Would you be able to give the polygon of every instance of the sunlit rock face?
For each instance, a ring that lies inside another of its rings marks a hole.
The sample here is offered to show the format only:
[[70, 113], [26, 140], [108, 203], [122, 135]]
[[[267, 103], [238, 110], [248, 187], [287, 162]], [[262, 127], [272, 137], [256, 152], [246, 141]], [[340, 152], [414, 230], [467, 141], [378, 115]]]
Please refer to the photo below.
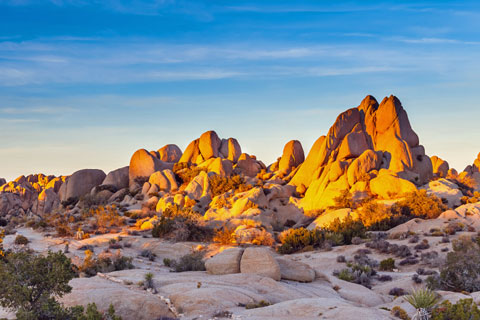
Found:
[[[392, 196], [398, 192], [413, 189], [415, 185], [422, 185], [431, 180], [433, 176], [432, 162], [419, 142], [418, 136], [412, 129], [406, 112], [403, 108], [400, 101], [394, 96], [386, 97], [379, 105], [373, 96], [367, 96], [357, 108], [352, 108], [340, 114], [326, 136], [322, 136], [316, 141], [304, 162], [293, 177], [290, 183], [300, 189], [307, 189], [303, 201], [303, 205], [306, 210], [312, 210], [325, 208], [334, 204], [334, 199], [346, 190], [350, 190], [359, 181], [368, 182], [377, 177], [380, 169], [388, 170], [382, 180], [388, 180], [388, 184], [383, 187], [377, 183], [374, 194], [381, 197]], [[389, 193], [385, 189], [390, 186], [396, 187]], [[409, 180], [404, 182], [400, 180]]]
[[0, 214], [7, 217], [20, 215], [24, 213], [33, 212], [38, 214], [51, 212], [59, 203], [59, 198], [57, 194], [61, 186], [65, 182], [66, 176], [56, 177], [52, 175], [47, 176], [43, 174], [32, 174], [27, 176], [21, 176], [10, 182], [0, 181]]
[[445, 178], [447, 176], [450, 169], [448, 162], [436, 156], [432, 156], [431, 158], [434, 176], [441, 178]]
[[473, 188], [478, 191], [480, 191], [480, 153], [479, 153], [473, 164], [466, 167], [464, 171], [460, 174], [460, 178], [466, 178], [470, 180]]

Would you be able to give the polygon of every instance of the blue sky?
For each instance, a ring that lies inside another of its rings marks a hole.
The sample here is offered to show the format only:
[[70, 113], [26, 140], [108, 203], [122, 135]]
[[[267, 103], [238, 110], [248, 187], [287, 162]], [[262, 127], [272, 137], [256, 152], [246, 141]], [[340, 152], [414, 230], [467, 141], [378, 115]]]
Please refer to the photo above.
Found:
[[162, 0], [153, 1], [91, 0], [0, 0], [0, 177], [13, 178], [27, 173], [69, 174], [80, 168], [100, 168], [108, 171], [128, 164], [131, 154], [138, 148], [157, 149], [168, 143], [176, 143], [183, 149], [204, 131], [214, 128], [220, 137], [237, 137], [244, 151], [256, 155], [268, 164], [280, 156], [285, 143], [292, 139], [299, 139], [307, 152], [318, 137], [325, 134], [339, 113], [358, 104], [369, 93], [379, 100], [393, 93], [400, 98], [428, 155], [439, 155], [461, 170], [475, 158], [480, 149], [480, 6], [477, 1], [395, 1], [190, 1]]

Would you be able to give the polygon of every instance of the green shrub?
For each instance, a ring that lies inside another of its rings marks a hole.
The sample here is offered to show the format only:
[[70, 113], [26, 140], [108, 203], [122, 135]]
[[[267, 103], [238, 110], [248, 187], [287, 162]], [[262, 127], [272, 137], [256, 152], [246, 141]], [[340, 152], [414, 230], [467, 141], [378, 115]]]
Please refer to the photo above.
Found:
[[339, 271], [334, 271], [333, 275], [342, 280], [362, 285], [370, 289], [371, 278], [377, 273], [370, 266], [357, 263], [354, 264], [347, 264], [347, 268], [345, 268]]
[[340, 270], [337, 276], [339, 279], [350, 282], [354, 282], [353, 281], [355, 278], [352, 272], [348, 269], [344, 269]]
[[393, 271], [394, 268], [395, 270], [395, 260], [392, 258], [389, 258], [385, 259], [380, 262], [379, 269], [381, 271]]
[[334, 198], [335, 206], [332, 207], [332, 209], [336, 208], [340, 209], [341, 208], [354, 208], [355, 203], [354, 203], [352, 195], [347, 188], [346, 190], [342, 191], [340, 195]]
[[431, 320], [480, 320], [480, 311], [477, 305], [473, 301], [473, 299], [463, 299], [454, 304], [447, 300], [443, 302], [436, 307], [432, 311]]
[[73, 289], [67, 284], [75, 275], [70, 259], [60, 252], [54, 253], [49, 251], [46, 256], [23, 252], [10, 253], [0, 260], [0, 304], [2, 307], [15, 312], [18, 319], [52, 319], [47, 317], [52, 313], [59, 316], [67, 312], [53, 297], [61, 297]]
[[94, 257], [93, 252], [89, 250], [86, 250], [85, 253], [86, 256], [83, 263], [79, 268], [79, 272], [84, 272], [88, 276], [95, 276], [98, 272], [105, 273], [122, 270], [129, 269], [133, 269], [132, 258], [128, 257], [122, 256], [119, 251], [117, 253], [110, 256], [99, 256], [98, 258]]
[[394, 306], [391, 311], [391, 315], [402, 320], [408, 320], [412, 319], [410, 318], [405, 310], [398, 306]]
[[402, 320], [410, 320], [410, 318], [408, 315], [407, 311], [398, 306], [396, 306], [392, 308], [392, 311], [390, 311], [390, 314], [393, 316]]
[[155, 223], [152, 229], [152, 237], [159, 238], [161, 238], [173, 231], [174, 221], [174, 219], [166, 218], [165, 216], [161, 216], [157, 223]]
[[366, 229], [362, 222], [358, 220], [353, 220], [353, 217], [348, 216], [342, 221], [337, 217], [330, 225], [326, 227], [326, 229], [342, 235], [343, 237], [343, 244], [348, 245], [352, 244], [352, 240], [354, 237], [365, 238], [366, 236]]
[[206, 171], [206, 168], [200, 168], [194, 165], [189, 166], [187, 163], [176, 163], [175, 165], [174, 163], [173, 171], [182, 183], [183, 184], [187, 184], [191, 182], [201, 171]]
[[245, 308], [248, 309], [254, 309], [259, 308], [266, 307], [271, 305], [268, 301], [262, 300], [256, 303], [250, 303], [245, 305]]
[[211, 175], [209, 178], [209, 182], [211, 190], [212, 196], [213, 197], [220, 195], [232, 190], [236, 192], [243, 192], [248, 190], [252, 188], [252, 186], [245, 183], [244, 178], [238, 175], [236, 175], [229, 177], [223, 177], [219, 175]]
[[430, 286], [434, 289], [437, 287], [443, 290], [460, 292], [462, 291], [473, 292], [480, 291], [480, 249], [477, 243], [466, 237], [462, 237], [452, 242], [453, 251], [448, 253], [445, 264], [440, 269], [440, 276], [436, 279], [429, 279]]
[[407, 194], [404, 199], [396, 203], [391, 209], [400, 213], [404, 216], [411, 216], [424, 218], [433, 219], [437, 218], [441, 213], [448, 209], [448, 207], [442, 203], [441, 199], [433, 195], [428, 195], [426, 190], [419, 190]]
[[195, 253], [188, 254], [181, 257], [178, 261], [176, 260], [164, 259], [164, 264], [172, 269], [170, 270], [174, 272], [199, 271], [205, 271], [205, 264], [203, 260], [204, 254], [201, 252], [193, 252]]
[[17, 235], [14, 241], [15, 244], [18, 245], [26, 245], [30, 242], [29, 241], [25, 236], [21, 235]]
[[158, 222], [154, 226], [152, 230], [152, 236], [155, 237], [168, 238], [177, 241], [210, 241], [213, 235], [213, 231], [206, 227], [205, 221], [203, 220], [203, 216], [196, 212], [191, 208], [181, 208], [176, 205], [174, 205], [167, 208]]
[[277, 249], [279, 253], [285, 254], [289, 254], [297, 252], [305, 248], [310, 246], [314, 248], [319, 248], [324, 242], [324, 232], [318, 229], [310, 230], [303, 228], [296, 229], [289, 229], [285, 231], [280, 234], [279, 239], [282, 245]]

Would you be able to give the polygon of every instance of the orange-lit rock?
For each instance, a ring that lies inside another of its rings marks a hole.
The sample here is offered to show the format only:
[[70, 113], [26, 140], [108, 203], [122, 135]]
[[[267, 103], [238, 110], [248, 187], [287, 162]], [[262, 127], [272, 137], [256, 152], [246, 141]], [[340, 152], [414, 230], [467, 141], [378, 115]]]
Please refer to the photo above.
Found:
[[378, 196], [384, 199], [392, 199], [403, 195], [406, 193], [413, 192], [417, 190], [416, 186], [411, 182], [407, 180], [398, 177], [388, 172], [381, 173], [375, 178], [370, 181], [370, 188], [373, 194]]
[[189, 163], [198, 163], [197, 158], [199, 158], [200, 157], [203, 162], [203, 158], [200, 153], [199, 144], [199, 139], [196, 139], [191, 142], [187, 147], [181, 157], [179, 161], [179, 162], [184, 163], [182, 162]]
[[279, 162], [279, 167], [278, 169], [282, 172], [289, 173], [293, 167], [297, 167], [304, 162], [304, 152], [301, 143], [297, 140], [291, 140], [284, 147], [282, 156]]
[[222, 157], [227, 159], [233, 162], [237, 162], [238, 159], [242, 153], [240, 145], [237, 140], [233, 138], [228, 138], [230, 139], [222, 139], [221, 145], [219, 150]]
[[432, 156], [431, 158], [433, 170], [433, 174], [438, 177], [442, 178], [446, 177], [450, 168], [448, 162], [447, 162], [440, 158], [436, 156]]
[[143, 149], [138, 149], [132, 156], [129, 167], [129, 182], [131, 186], [134, 183], [136, 179], [148, 179], [153, 172], [160, 171], [166, 169], [172, 169], [173, 165], [168, 163], [164, 162], [150, 154], [147, 150]]
[[199, 148], [204, 160], [219, 156], [219, 150], [221, 145], [221, 141], [215, 131], [207, 131], [200, 136], [199, 143]]
[[[431, 160], [425, 153], [424, 147], [420, 146], [418, 137], [411, 127], [406, 113], [398, 99], [394, 95], [384, 99], [380, 105], [372, 96], [367, 96], [357, 108], [352, 108], [340, 114], [326, 136], [317, 140], [303, 163], [290, 181], [291, 185], [297, 187], [297, 191], [303, 188], [307, 189], [302, 204], [306, 210], [324, 209], [333, 204], [333, 198], [346, 190], [350, 190], [358, 180], [363, 179], [370, 180], [368, 174], [381, 168], [387, 169], [402, 178], [410, 181], [417, 185], [421, 185], [431, 180], [433, 176], [433, 169]], [[396, 186], [401, 185], [410, 190], [411, 184], [395, 183]], [[393, 190], [394, 194], [400, 190]]]

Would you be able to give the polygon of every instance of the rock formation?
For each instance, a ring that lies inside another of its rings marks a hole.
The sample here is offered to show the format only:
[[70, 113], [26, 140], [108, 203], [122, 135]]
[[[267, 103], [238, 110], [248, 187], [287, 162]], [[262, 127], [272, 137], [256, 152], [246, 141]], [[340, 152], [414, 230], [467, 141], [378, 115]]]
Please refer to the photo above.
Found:
[[[367, 96], [358, 107], [347, 110], [338, 117], [326, 136], [321, 137], [315, 142], [306, 159], [289, 183], [302, 190], [307, 189], [302, 205], [307, 210], [315, 210], [324, 208], [334, 205], [334, 199], [346, 190], [360, 190], [355, 184], [359, 181], [367, 182], [378, 176], [378, 169], [388, 170], [383, 180], [388, 181], [389, 186], [395, 187], [391, 194], [414, 189], [416, 185], [421, 185], [429, 181], [433, 176], [433, 170], [430, 158], [426, 156], [423, 146], [419, 145], [418, 137], [411, 127], [406, 113], [398, 99], [394, 95], [384, 99], [379, 105], [373, 96]], [[388, 197], [386, 188], [377, 183], [372, 193], [381, 197]], [[369, 188], [368, 184], [362, 188]]]
[[100, 185], [104, 181], [106, 174], [102, 170], [96, 169], [83, 169], [76, 172], [66, 179], [65, 183], [61, 187], [59, 191], [60, 201], [68, 201], [71, 199], [78, 199], [88, 193], [96, 186]]
[[437, 177], [441, 178], [445, 178], [447, 175], [450, 169], [448, 162], [436, 156], [432, 156], [431, 158], [433, 170], [433, 174]]

